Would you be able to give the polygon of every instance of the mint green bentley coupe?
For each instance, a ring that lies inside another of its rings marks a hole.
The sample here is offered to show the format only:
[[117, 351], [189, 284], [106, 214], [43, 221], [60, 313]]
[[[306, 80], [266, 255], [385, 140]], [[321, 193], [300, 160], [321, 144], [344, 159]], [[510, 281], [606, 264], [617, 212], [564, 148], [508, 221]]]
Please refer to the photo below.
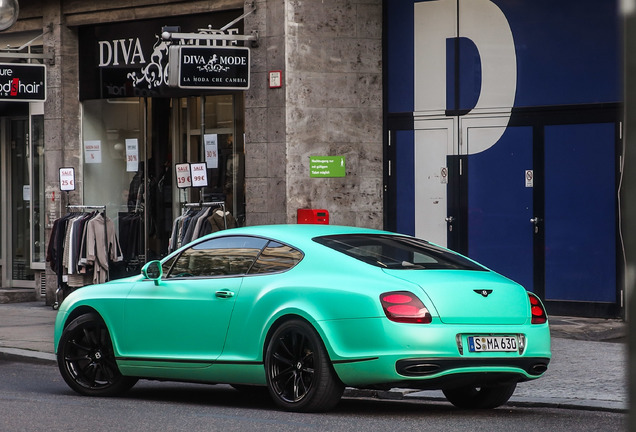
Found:
[[339, 403], [345, 387], [380, 389], [441, 389], [448, 400], [458, 408], [496, 408], [509, 400], [518, 383], [542, 377], [551, 358], [548, 319], [541, 301], [521, 286], [467, 258], [423, 240], [384, 231], [329, 225], [272, 225], [225, 230], [194, 241], [161, 260], [148, 262], [138, 276], [77, 289], [63, 300], [55, 323], [55, 345], [60, 373], [71, 388], [82, 395], [103, 396], [122, 394], [140, 379], [149, 379], [230, 384], [240, 391], [268, 393], [281, 409], [302, 412], [327, 411]]

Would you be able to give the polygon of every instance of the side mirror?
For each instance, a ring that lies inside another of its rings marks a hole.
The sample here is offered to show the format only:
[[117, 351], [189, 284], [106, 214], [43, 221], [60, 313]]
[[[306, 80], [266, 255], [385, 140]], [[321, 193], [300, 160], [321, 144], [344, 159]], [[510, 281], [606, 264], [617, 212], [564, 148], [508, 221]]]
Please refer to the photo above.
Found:
[[142, 269], [142, 273], [146, 279], [154, 280], [155, 286], [159, 285], [159, 280], [162, 278], [163, 272], [162, 266], [160, 261], [154, 260], [156, 261], [151, 261], [144, 265]]

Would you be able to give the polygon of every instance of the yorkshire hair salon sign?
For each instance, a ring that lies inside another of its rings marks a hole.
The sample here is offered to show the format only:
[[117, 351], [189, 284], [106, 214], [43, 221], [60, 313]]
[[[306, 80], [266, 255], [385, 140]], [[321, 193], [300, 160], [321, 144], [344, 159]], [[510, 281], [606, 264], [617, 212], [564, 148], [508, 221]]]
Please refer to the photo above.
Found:
[[171, 46], [169, 50], [169, 75], [168, 84], [173, 87], [196, 89], [241, 90], [249, 89], [250, 65], [250, 52], [248, 48], [234, 47]]
[[10, 101], [23, 102], [46, 101], [46, 69], [45, 65], [33, 64], [0, 63], [0, 101]]

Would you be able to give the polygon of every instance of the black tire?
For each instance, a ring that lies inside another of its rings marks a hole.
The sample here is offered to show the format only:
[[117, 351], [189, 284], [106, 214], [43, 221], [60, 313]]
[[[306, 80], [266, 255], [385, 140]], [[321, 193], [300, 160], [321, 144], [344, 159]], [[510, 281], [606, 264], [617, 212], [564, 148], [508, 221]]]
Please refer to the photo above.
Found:
[[448, 401], [460, 409], [490, 409], [498, 407], [502, 405], [508, 401], [516, 389], [516, 383], [504, 384], [480, 387], [470, 386], [445, 390], [443, 392]]
[[341, 398], [345, 387], [335, 374], [321, 339], [312, 326], [301, 320], [291, 320], [284, 323], [275, 330], [268, 344], [265, 356], [266, 375], [269, 392], [275, 403], [284, 410], [298, 412], [322, 412], [330, 410], [337, 405]]
[[112, 396], [120, 394], [128, 390], [137, 382], [136, 378], [126, 377], [121, 374], [117, 366], [108, 329], [99, 315], [95, 313], [87, 313], [73, 320], [63, 332], [59, 342], [57, 356], [58, 366], [62, 376], [71, 389], [82, 395], [93, 396]]

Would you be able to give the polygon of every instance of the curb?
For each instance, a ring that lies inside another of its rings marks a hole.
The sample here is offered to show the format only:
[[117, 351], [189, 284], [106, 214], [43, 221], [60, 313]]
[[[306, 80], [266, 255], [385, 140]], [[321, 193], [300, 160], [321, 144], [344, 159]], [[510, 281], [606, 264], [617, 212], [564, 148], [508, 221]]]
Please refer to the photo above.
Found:
[[27, 363], [42, 364], [54, 365], [57, 364], [56, 356], [53, 354], [14, 348], [0, 348], [0, 359], [14, 361], [19, 361]]
[[[539, 398], [517, 397], [513, 397], [503, 406], [526, 407], [538, 407], [562, 409], [605, 412], [618, 413], [629, 413], [629, 408], [626, 402], [596, 400], [571, 399], [565, 398]], [[369, 390], [350, 388], [346, 388], [343, 396], [353, 398], [362, 398], [386, 400], [392, 400], [440, 402], [448, 403], [445, 397], [441, 394], [441, 390], [439, 396], [435, 395], [436, 391], [402, 390], [390, 390], [386, 391], [378, 390]]]
[[[560, 398], [537, 398], [513, 397], [503, 406], [526, 407], [538, 407], [618, 413], [629, 413], [629, 405], [625, 402], [594, 400], [587, 400]], [[414, 390], [371, 390], [351, 388], [346, 388], [342, 397], [353, 398], [361, 398], [398, 401], [447, 402], [443, 395], [437, 395], [433, 392]], [[17, 361], [34, 364], [57, 365], [57, 359], [55, 354], [14, 348], [0, 348], [0, 360]]]

